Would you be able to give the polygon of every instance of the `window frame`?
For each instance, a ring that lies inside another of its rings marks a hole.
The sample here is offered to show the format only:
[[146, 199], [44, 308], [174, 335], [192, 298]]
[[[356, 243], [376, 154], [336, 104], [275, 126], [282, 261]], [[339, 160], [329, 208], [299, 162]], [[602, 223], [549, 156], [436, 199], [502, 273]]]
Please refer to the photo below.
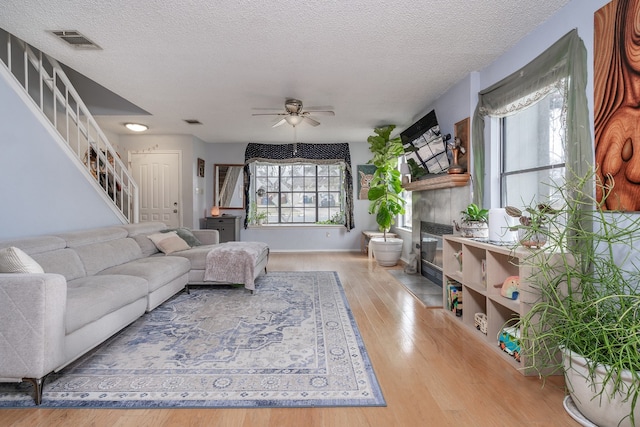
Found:
[[[344, 185], [346, 166], [344, 162], [340, 161], [322, 164], [302, 161], [296, 162], [280, 162], [276, 160], [252, 162], [249, 166], [252, 177], [249, 194], [249, 202], [251, 206], [255, 206], [255, 213], [265, 212], [268, 219], [263, 224], [275, 226], [345, 226], [346, 222], [345, 210], [347, 203]], [[263, 195], [259, 195], [258, 181], [276, 177], [274, 184], [267, 182]], [[293, 214], [296, 208], [303, 209], [303, 221], [295, 221]], [[302, 178], [303, 188], [295, 191], [293, 180]], [[306, 213], [312, 208], [314, 221], [306, 221]], [[318, 181], [325, 177], [327, 181], [327, 189], [322, 189]], [[298, 206], [293, 201], [297, 193], [302, 199], [302, 206]], [[283, 189], [283, 183], [288, 177], [291, 181], [290, 189]], [[267, 167], [267, 173], [263, 175], [258, 173], [258, 167]], [[302, 175], [294, 175], [296, 166], [303, 168]], [[313, 182], [313, 191], [306, 188], [308, 178]], [[339, 167], [339, 175], [332, 175], [331, 168]], [[320, 220], [323, 209], [326, 209], [327, 220]], [[285, 209], [292, 211], [287, 220], [283, 220], [286, 215]], [[330, 201], [328, 206], [322, 206], [322, 200], [326, 199]], [[270, 168], [277, 168], [277, 174], [268, 173]], [[274, 212], [273, 217], [277, 218], [277, 222], [268, 220], [272, 218], [269, 212]], [[307, 168], [313, 168], [313, 174], [307, 174]], [[313, 202], [303, 201], [310, 195]], [[322, 168], [327, 168], [326, 174], [320, 173]], [[262, 203], [258, 204], [258, 197], [263, 198]], [[264, 199], [278, 202], [270, 202], [264, 203]], [[313, 203], [313, 206], [304, 206], [308, 203]], [[283, 205], [282, 200], [286, 200], [287, 205]], [[290, 169], [290, 174], [285, 173]]]

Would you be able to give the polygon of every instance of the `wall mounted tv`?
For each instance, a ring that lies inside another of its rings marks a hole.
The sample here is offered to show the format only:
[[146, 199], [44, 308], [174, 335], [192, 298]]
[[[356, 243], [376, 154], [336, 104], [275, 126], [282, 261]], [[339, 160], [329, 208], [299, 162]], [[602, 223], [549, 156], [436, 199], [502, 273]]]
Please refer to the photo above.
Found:
[[400, 134], [404, 149], [406, 158], [412, 175], [412, 179], [417, 179], [428, 174], [438, 174], [446, 171], [449, 166], [449, 160], [447, 155], [446, 142], [448, 138], [441, 135], [440, 129], [436, 118], [435, 109], [427, 114]]

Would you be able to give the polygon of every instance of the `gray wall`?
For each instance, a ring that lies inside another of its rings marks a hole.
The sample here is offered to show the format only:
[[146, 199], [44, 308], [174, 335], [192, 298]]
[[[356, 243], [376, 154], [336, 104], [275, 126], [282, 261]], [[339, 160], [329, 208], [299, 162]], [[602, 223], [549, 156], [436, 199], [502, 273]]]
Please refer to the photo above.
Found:
[[0, 198], [2, 206], [0, 210], [0, 239], [35, 235], [117, 224], [121, 223], [118, 217], [95, 191], [83, 173], [56, 143], [47, 123], [43, 123], [37, 114], [31, 100], [23, 98], [8, 82], [6, 73], [0, 73], [0, 170]]

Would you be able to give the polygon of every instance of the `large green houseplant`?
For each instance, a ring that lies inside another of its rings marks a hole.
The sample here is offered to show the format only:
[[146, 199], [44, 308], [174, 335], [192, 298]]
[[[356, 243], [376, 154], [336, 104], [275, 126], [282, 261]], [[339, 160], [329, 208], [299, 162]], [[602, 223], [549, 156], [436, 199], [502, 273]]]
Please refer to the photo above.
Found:
[[375, 134], [368, 137], [369, 148], [374, 157], [367, 163], [376, 166], [376, 170], [373, 175], [367, 197], [370, 202], [369, 213], [375, 215], [380, 230], [384, 233], [381, 239], [371, 239], [374, 255], [380, 265], [391, 266], [396, 264], [400, 257], [402, 249], [402, 239], [387, 237], [387, 232], [395, 222], [395, 217], [405, 212], [405, 200], [399, 195], [402, 191], [401, 176], [398, 167], [398, 159], [403, 153], [403, 148], [400, 137], [390, 138], [391, 132], [395, 129], [395, 125], [382, 126], [374, 129]]
[[[640, 384], [640, 268], [634, 244], [640, 236], [640, 215], [601, 210], [612, 190], [595, 181], [595, 174], [591, 173], [586, 176], [568, 178], [566, 184], [556, 188], [553, 197], [561, 206], [557, 209], [547, 211], [547, 227], [541, 228], [533, 224], [521, 223], [518, 227], [526, 233], [546, 233], [547, 244], [541, 249], [532, 250], [523, 263], [530, 266], [532, 274], [528, 279], [535, 296], [530, 311], [520, 319], [522, 352], [546, 375], [555, 369], [563, 369], [571, 400], [564, 401], [569, 411], [573, 403], [585, 417], [599, 426], [640, 425], [640, 408], [637, 404]], [[593, 195], [594, 183], [602, 188], [604, 196], [598, 203]]]

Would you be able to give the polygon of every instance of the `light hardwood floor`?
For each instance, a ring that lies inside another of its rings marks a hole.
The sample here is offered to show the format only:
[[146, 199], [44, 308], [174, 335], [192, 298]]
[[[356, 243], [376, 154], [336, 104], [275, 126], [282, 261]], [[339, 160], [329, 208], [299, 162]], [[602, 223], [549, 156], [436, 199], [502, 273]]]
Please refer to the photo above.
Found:
[[463, 329], [441, 309], [427, 309], [387, 272], [363, 255], [355, 253], [272, 253], [268, 267], [269, 271], [315, 271], [326, 270], [338, 272], [387, 403], [386, 407], [248, 409], [154, 409], [147, 410], [47, 409], [28, 409], [0, 410], [0, 426], [196, 426], [291, 427], [324, 426], [330, 427], [393, 426], [578, 426], [563, 410], [564, 384], [561, 377], [555, 377], [543, 386], [538, 378], [524, 377], [496, 355], [492, 350], [477, 343], [471, 332]]

